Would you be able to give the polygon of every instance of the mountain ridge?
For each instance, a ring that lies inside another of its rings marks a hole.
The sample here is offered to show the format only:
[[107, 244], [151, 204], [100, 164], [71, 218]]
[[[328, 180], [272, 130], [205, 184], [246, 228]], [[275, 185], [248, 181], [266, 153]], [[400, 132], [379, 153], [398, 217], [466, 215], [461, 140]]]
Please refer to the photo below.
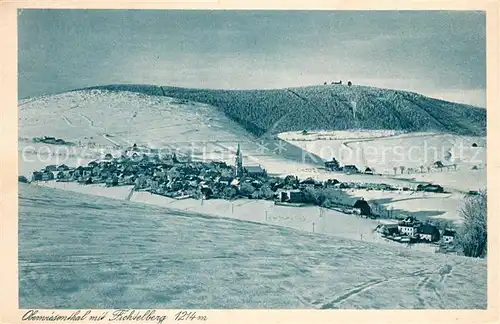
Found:
[[376, 129], [392, 129], [411, 132], [432, 131], [462, 135], [486, 136], [486, 109], [474, 106], [435, 99], [413, 92], [356, 85], [326, 85], [256, 90], [227, 90], [188, 88], [167, 86], [132, 84], [109, 84], [73, 90], [99, 90], [136, 92], [157, 96], [164, 96], [212, 105], [223, 111], [227, 116], [255, 135], [260, 136], [288, 131], [317, 130]]

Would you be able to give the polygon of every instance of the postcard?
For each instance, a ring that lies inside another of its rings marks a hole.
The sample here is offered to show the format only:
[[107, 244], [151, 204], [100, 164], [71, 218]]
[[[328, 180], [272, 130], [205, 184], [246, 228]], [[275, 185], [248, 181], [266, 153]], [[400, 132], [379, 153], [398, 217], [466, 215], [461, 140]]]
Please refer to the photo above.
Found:
[[78, 322], [138, 322], [142, 323], [197, 322], [305, 323], [310, 322], [491, 322], [498, 318], [497, 244], [495, 166], [494, 144], [498, 80], [498, 4], [489, 2], [454, 5], [445, 2], [392, 7], [379, 3], [301, 5], [279, 6], [275, 3], [170, 2], [147, 4], [119, 2], [89, 3], [40, 3], [9, 2], [0, 5], [2, 20], [2, 99], [2, 141], [1, 194], [4, 298], [2, 323]]

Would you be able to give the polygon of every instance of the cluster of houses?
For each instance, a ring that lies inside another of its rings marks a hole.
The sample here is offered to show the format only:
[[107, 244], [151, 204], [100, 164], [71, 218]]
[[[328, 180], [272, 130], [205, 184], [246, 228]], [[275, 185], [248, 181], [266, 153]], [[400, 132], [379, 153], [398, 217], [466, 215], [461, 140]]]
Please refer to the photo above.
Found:
[[448, 229], [441, 231], [434, 225], [423, 223], [412, 217], [408, 217], [395, 224], [382, 224], [376, 227], [376, 231], [386, 238], [404, 243], [425, 242], [432, 243], [440, 241], [447, 244], [452, 243], [456, 234], [454, 230]]
[[[99, 160], [91, 161], [88, 165], [71, 168], [65, 164], [59, 165], [48, 165], [42, 170], [33, 172], [31, 181], [46, 181], [55, 180], [61, 182], [77, 182], [83, 184], [91, 184], [100, 183], [112, 186], [133, 185], [136, 190], [146, 190], [152, 193], [170, 197], [217, 198], [233, 198], [240, 194], [241, 186], [248, 188], [254, 199], [260, 196], [254, 192], [266, 187], [274, 193], [275, 198], [281, 202], [298, 203], [305, 203], [301, 191], [308, 187], [321, 188], [384, 190], [398, 190], [388, 184], [341, 182], [335, 179], [320, 181], [310, 178], [300, 181], [296, 176], [288, 176], [284, 179], [269, 176], [264, 168], [259, 165], [243, 166], [243, 158], [239, 145], [237, 150], [234, 166], [218, 161], [208, 162], [179, 161], [175, 153], [161, 156], [153, 151], [144, 152], [135, 145], [118, 157], [114, 157], [109, 153]], [[345, 171], [356, 166], [345, 166]], [[270, 194], [260, 195], [269, 198]], [[281, 193], [284, 190], [288, 192]]]
[[[330, 160], [324, 162], [324, 166], [325, 170], [330, 171], [339, 172], [343, 172], [347, 174], [362, 174], [373, 175], [377, 174], [380, 175], [380, 173], [376, 173], [375, 169], [368, 166], [364, 168], [360, 169], [354, 165], [347, 165], [341, 166], [338, 161], [334, 157]], [[457, 164], [444, 164], [440, 161], [436, 161], [427, 167], [428, 174], [433, 169], [443, 171], [443, 169], [448, 170], [452, 168], [455, 170], [457, 169]], [[424, 173], [426, 168], [423, 165], [418, 168], [406, 168], [405, 166], [393, 167], [395, 176], [399, 170], [401, 174], [407, 173], [405, 174], [420, 173]]]
[[[342, 80], [338, 81], [333, 81], [329, 84], [334, 85], [341, 85], [343, 84]], [[348, 81], [347, 84], [348, 86], [352, 86], [352, 82], [350, 81]], [[326, 81], [325, 80], [324, 85], [326, 85], [329, 83]]]
[[133, 185], [136, 190], [146, 190], [152, 193], [173, 197], [190, 195], [196, 198], [204, 194], [207, 198], [216, 197], [216, 193], [222, 193], [226, 187], [237, 188], [241, 181], [245, 181], [259, 188], [267, 177], [266, 170], [260, 166], [248, 166], [239, 168], [235, 175], [235, 168], [223, 162], [183, 162], [178, 160], [175, 154], [161, 157], [156, 154], [142, 154], [135, 144], [132, 149], [119, 157], [114, 157], [110, 154], [106, 154], [102, 160], [91, 161], [88, 165], [71, 168], [66, 165], [48, 165], [42, 170], [33, 172], [31, 181], [46, 181], [55, 180], [61, 182], [77, 182], [83, 184], [91, 184], [100, 183], [110, 186]]
[[42, 137], [37, 137], [33, 138], [33, 141], [36, 142], [48, 144], [61, 145], [74, 145], [74, 143], [70, 142], [64, 140], [49, 136], [46, 136]]

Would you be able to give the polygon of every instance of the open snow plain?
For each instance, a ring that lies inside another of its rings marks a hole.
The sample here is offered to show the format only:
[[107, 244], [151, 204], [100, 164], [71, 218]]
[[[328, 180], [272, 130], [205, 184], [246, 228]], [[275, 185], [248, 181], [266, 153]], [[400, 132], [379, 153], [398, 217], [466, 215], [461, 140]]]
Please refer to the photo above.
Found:
[[21, 308], [295, 308], [331, 309], [336, 308], [399, 308], [403, 309], [434, 308], [438, 309], [487, 308], [487, 273], [485, 260], [413, 251], [407, 249], [343, 239], [281, 227], [207, 216], [198, 213], [177, 211], [120, 200], [94, 197], [50, 188], [21, 184], [19, 190], [19, 268]]

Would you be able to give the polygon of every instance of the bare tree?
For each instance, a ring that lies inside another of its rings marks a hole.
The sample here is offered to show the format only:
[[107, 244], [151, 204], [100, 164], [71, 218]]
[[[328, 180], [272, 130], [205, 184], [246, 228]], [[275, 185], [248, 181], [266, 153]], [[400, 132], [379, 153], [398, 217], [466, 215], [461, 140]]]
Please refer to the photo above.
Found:
[[466, 198], [460, 210], [460, 215], [463, 221], [462, 225], [457, 232], [457, 242], [462, 249], [465, 256], [474, 257], [483, 257], [486, 255], [487, 247], [487, 194], [485, 190], [479, 192], [479, 195], [471, 196]]
[[424, 166], [422, 165], [420, 165], [420, 170], [422, 174], [424, 171]]
[[405, 167], [404, 166], [400, 166], [401, 174], [403, 174], [405, 169]]
[[397, 174], [397, 170], [398, 168], [397, 167], [393, 167], [394, 173], [395, 176]]

